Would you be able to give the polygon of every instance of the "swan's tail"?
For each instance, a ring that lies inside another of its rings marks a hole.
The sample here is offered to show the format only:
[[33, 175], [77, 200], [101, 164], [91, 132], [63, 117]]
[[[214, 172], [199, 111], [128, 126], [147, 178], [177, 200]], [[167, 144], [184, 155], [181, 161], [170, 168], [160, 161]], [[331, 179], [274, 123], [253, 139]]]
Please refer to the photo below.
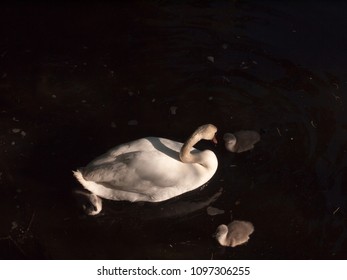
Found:
[[[102, 209], [102, 200], [96, 195], [92, 193], [88, 193], [85, 191], [81, 191], [77, 190], [76, 193], [83, 196], [91, 203], [93, 207], [86, 207], [86, 205], [84, 205], [85, 212], [89, 215], [95, 215], [99, 214]], [[88, 190], [87, 185], [88, 187], [88, 184], [84, 178], [80, 170], [75, 170], [77, 171], [72, 171], [75, 178], [81, 183], [84, 188]]]
[[75, 178], [76, 178], [84, 187], [86, 182], [85, 179], [83, 177], [83, 176], [80, 170], [75, 170], [77, 171], [72, 171]]
[[98, 186], [95, 182], [91, 181], [87, 181], [83, 176], [81, 170], [77, 169], [76, 171], [72, 171], [74, 176], [83, 187], [93, 193], [95, 192], [95, 188]]
[[76, 170], [78, 171], [73, 171], [73, 175], [84, 188], [97, 195], [104, 198], [108, 198], [107, 192], [109, 192], [109, 189], [102, 186], [102, 185], [92, 181], [87, 181], [83, 176], [81, 170]]

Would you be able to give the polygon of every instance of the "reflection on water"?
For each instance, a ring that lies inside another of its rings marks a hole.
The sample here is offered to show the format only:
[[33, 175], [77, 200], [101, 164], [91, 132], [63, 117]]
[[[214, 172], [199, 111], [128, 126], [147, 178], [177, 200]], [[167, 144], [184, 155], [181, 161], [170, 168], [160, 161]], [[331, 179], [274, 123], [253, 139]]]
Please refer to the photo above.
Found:
[[[1, 138], [0, 183], [3, 190], [0, 209], [5, 215], [1, 216], [0, 239], [1, 256], [5, 258], [120, 259], [242, 259], [345, 258], [347, 234], [346, 223], [346, 156], [345, 71], [346, 63], [340, 55], [346, 48], [344, 35], [338, 31], [347, 24], [342, 11], [345, 4], [339, 3], [341, 10], [323, 2], [312, 10], [305, 8], [309, 3], [284, 4], [220, 1], [180, 4], [162, 1], [153, 1], [134, 4], [108, 4], [54, 7], [41, 5], [16, 7], [8, 6], [1, 11], [3, 41], [0, 45], [1, 74]], [[141, 137], [154, 135], [184, 141], [196, 127], [206, 122], [218, 126], [220, 139], [227, 132], [250, 129], [261, 132], [261, 140], [251, 152], [232, 154], [226, 151], [223, 144], [214, 147], [207, 143], [199, 143], [198, 148], [214, 150], [219, 160], [219, 169], [211, 181], [199, 190], [165, 202], [156, 204], [105, 201], [103, 214], [97, 217], [87, 217], [80, 213], [71, 191], [78, 186], [70, 171], [83, 165], [113, 146]], [[250, 220], [254, 225], [255, 231], [247, 245], [236, 248], [221, 248], [212, 236], [218, 225], [230, 222], [230, 215], [233, 219]], [[225, 211], [213, 217], [206, 212], [208, 205]], [[329, 28], [321, 23], [321, 19], [330, 20]], [[304, 10], [306, 16], [296, 12]]]

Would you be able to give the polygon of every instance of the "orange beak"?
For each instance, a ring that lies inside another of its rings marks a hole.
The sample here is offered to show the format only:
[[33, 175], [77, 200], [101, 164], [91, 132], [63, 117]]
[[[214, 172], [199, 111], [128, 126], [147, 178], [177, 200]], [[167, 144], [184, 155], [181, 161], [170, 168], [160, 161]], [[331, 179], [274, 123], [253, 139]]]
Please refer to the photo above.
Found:
[[212, 140], [213, 143], [216, 144], [218, 143], [216, 136], [214, 136]]

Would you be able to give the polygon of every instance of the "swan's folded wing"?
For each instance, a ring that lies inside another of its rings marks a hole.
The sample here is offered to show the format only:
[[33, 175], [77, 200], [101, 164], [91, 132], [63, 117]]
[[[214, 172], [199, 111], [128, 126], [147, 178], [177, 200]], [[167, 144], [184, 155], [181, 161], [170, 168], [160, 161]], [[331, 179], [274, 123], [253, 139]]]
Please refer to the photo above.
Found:
[[153, 145], [150, 141], [155, 141], [156, 137], [146, 137], [148, 138], [143, 138], [126, 143], [113, 148], [108, 151], [107, 154], [108, 155], [114, 158], [122, 155], [139, 151], [150, 151], [154, 149]]
[[165, 155], [165, 156], [159, 151], [152, 151], [148, 152], [140, 151], [127, 153], [117, 156], [112, 162], [108, 161], [101, 164], [91, 164], [81, 170], [82, 173], [85, 180], [101, 184], [105, 187], [112, 189], [122, 190], [130, 192], [144, 193], [155, 192], [159, 188], [161, 189], [177, 185], [177, 174], [181, 174], [181, 172], [171, 172], [174, 170], [179, 170], [184, 164], [177, 160]]
[[101, 164], [96, 164], [98, 165], [93, 164], [89, 165], [81, 170], [82, 173], [85, 180], [100, 183], [110, 183], [115, 184], [119, 183], [126, 178], [129, 174], [131, 162], [138, 156], [138, 152], [132, 152], [130, 153], [122, 154], [113, 159], [112, 161], [110, 160]]

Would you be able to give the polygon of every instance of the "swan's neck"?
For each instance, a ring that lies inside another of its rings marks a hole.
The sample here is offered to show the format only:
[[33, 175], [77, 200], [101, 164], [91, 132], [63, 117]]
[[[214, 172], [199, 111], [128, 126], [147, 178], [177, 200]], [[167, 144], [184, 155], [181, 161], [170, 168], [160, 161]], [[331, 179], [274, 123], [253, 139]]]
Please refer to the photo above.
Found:
[[187, 163], [201, 163], [202, 165], [201, 158], [201, 152], [192, 154], [191, 151], [194, 145], [201, 140], [201, 135], [196, 133], [194, 133], [184, 144], [181, 149], [180, 152], [179, 156], [182, 162]]

